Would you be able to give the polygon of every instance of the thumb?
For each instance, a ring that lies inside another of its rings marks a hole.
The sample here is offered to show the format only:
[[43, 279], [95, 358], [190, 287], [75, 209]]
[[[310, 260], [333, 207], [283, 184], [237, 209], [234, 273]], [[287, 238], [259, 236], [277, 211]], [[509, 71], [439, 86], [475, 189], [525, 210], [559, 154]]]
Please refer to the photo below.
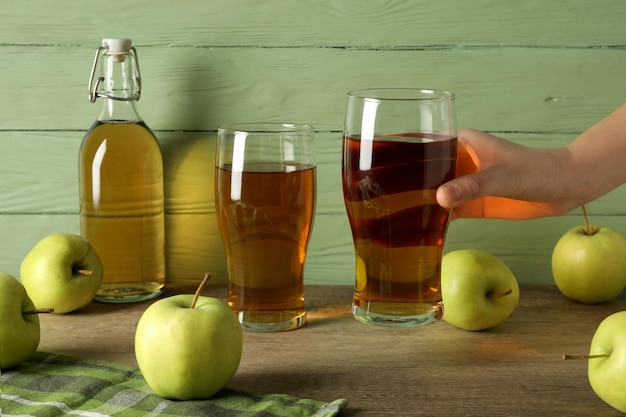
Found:
[[437, 201], [442, 207], [450, 209], [466, 204], [483, 197], [501, 194], [496, 190], [491, 188], [498, 185], [498, 181], [494, 181], [488, 170], [471, 174], [460, 176], [442, 185], [437, 189], [436, 196]]

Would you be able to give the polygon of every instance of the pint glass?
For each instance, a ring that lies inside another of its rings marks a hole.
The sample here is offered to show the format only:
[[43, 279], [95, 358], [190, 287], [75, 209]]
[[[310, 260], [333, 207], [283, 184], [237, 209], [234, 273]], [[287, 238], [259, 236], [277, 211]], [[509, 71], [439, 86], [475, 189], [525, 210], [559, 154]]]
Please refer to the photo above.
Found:
[[217, 220], [226, 255], [229, 282], [228, 303], [238, 315], [244, 331], [269, 332], [295, 329], [305, 324], [306, 318], [304, 295], [303, 270], [316, 207], [316, 169], [313, 151], [314, 129], [308, 125], [267, 123], [248, 123], [224, 126], [219, 129], [216, 157], [215, 195]]
[[429, 324], [439, 319], [442, 314], [440, 279], [442, 253], [450, 212], [437, 204], [435, 194], [438, 186], [456, 176], [457, 140], [454, 106], [454, 96], [451, 92], [420, 89], [373, 89], [348, 92], [343, 142], [342, 175], [344, 198], [353, 238], [356, 261], [356, 280], [352, 308], [354, 316], [361, 321], [382, 326], [411, 327]]

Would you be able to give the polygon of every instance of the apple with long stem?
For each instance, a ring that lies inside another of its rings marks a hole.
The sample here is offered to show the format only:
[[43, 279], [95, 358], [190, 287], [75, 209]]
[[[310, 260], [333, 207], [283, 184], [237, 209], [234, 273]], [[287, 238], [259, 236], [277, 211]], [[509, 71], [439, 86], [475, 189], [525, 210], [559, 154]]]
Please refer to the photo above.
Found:
[[223, 301], [214, 297], [199, 296], [210, 275], [207, 273], [194, 295], [186, 294], [171, 296], [157, 301], [147, 308], [139, 320], [135, 337], [135, 352], [139, 367], [147, 383], [157, 395], [169, 399], [184, 400], [209, 398], [218, 392], [236, 373], [241, 359], [243, 343], [243, 332], [239, 321], [233, 310]]
[[53, 309], [36, 309], [21, 282], [11, 275], [4, 273], [0, 273], [0, 369], [5, 369], [14, 366], [27, 359], [36, 351], [40, 340], [40, 325], [38, 313], [50, 313]]
[[555, 283], [562, 294], [571, 299], [582, 303], [591, 304], [603, 303], [611, 300], [618, 296], [626, 286], [626, 237], [613, 229], [603, 226], [590, 225], [585, 206], [581, 206], [585, 225], [572, 228], [560, 238], [553, 251], [552, 258], [552, 270]]
[[588, 380], [593, 390], [603, 401], [622, 412], [626, 414], [626, 310], [609, 315], [601, 322], [592, 338], [589, 355], [563, 355], [563, 359], [588, 359]]

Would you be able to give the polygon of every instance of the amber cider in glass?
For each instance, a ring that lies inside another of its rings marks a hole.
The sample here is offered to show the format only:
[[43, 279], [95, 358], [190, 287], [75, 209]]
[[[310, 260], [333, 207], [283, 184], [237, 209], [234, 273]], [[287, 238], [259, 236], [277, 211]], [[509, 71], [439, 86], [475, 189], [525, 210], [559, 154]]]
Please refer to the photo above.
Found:
[[217, 218], [227, 257], [229, 284], [228, 304], [238, 314], [245, 329], [253, 331], [274, 331], [287, 330], [300, 327], [305, 322], [305, 311], [303, 273], [307, 247], [314, 220], [316, 172], [315, 167], [301, 164], [290, 164], [287, 170], [281, 162], [252, 163], [246, 163], [243, 172], [233, 172], [230, 165], [216, 166], [216, 198]]

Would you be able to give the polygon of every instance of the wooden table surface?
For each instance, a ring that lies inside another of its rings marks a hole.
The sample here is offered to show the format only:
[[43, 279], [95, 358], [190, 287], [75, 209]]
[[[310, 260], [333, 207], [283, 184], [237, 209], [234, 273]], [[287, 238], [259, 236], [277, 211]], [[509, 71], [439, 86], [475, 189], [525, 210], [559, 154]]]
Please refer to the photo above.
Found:
[[[466, 332], [440, 321], [428, 327], [413, 329], [389, 329], [363, 324], [352, 318], [350, 311], [351, 286], [310, 286], [305, 289], [309, 322], [304, 328], [284, 333], [244, 333], [244, 349], [240, 368], [228, 386], [236, 389], [266, 393], [282, 393], [325, 401], [344, 398], [350, 402], [342, 415], [347, 416], [603, 416], [619, 416], [623, 415], [600, 400], [591, 389], [587, 379], [587, 363], [583, 360], [562, 361], [562, 354], [587, 354], [592, 336], [600, 321], [612, 312], [626, 310], [626, 293], [610, 303], [592, 306], [579, 304], [565, 299], [554, 286], [522, 287], [520, 303], [510, 320], [488, 331]], [[67, 315], [41, 315], [42, 336], [39, 350], [43, 351], [111, 361], [137, 367], [134, 352], [134, 332], [140, 316], [150, 302], [121, 305], [94, 303], [81, 310]], [[212, 286], [205, 289], [204, 295], [225, 298], [225, 287]], [[182, 292], [193, 292], [193, 288], [169, 288], [164, 296]]]

